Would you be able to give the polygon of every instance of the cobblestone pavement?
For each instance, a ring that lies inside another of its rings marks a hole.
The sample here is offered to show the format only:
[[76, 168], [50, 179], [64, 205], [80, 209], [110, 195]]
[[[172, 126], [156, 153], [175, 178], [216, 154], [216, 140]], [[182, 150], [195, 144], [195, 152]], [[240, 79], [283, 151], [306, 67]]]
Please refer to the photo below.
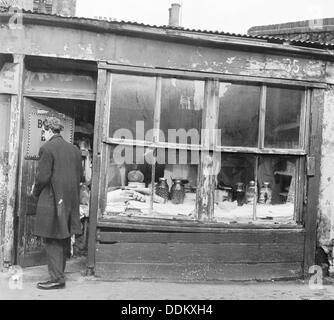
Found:
[[47, 279], [47, 271], [45, 266], [39, 267], [27, 268], [23, 270], [23, 274], [22, 289], [19, 284], [16, 289], [10, 280], [11, 276], [8, 272], [0, 273], [0, 300], [17, 300], [26, 299], [31, 300], [46, 299], [65, 300], [69, 299], [82, 300], [90, 299], [133, 300], [205, 300], [209, 299], [220, 300], [242, 300], [246, 299], [255, 300], [334, 300], [334, 279], [328, 278], [324, 282], [323, 289], [311, 289], [306, 281], [296, 281], [254, 282], [201, 283], [181, 283], [159, 282], [137, 281], [116, 282], [102, 281], [94, 277], [88, 277], [82, 276], [80, 272], [84, 271], [84, 261], [81, 259], [74, 259], [68, 265], [66, 274], [67, 280], [66, 289], [47, 291], [40, 290], [36, 288], [36, 282]]

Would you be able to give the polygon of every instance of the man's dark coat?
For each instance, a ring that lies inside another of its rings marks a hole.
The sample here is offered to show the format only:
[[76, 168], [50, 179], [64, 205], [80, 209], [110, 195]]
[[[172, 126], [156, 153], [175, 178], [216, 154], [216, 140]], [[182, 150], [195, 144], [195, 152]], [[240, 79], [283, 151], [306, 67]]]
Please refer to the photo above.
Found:
[[79, 209], [80, 207], [80, 180], [82, 175], [81, 154], [78, 148], [67, 142], [59, 135], [55, 135], [39, 149], [39, 158], [33, 193], [35, 197], [39, 197], [37, 205], [34, 235], [46, 238], [64, 239], [69, 237], [74, 234], [82, 234]]

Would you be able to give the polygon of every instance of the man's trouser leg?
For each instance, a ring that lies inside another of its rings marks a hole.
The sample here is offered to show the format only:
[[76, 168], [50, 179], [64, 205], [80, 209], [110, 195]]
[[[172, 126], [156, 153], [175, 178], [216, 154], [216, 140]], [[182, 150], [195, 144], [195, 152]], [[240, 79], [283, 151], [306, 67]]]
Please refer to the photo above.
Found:
[[66, 263], [66, 259], [67, 247], [68, 239], [54, 239], [46, 238], [45, 241], [48, 266], [48, 271], [50, 275], [52, 281], [63, 283], [65, 282], [65, 277], [64, 272]]

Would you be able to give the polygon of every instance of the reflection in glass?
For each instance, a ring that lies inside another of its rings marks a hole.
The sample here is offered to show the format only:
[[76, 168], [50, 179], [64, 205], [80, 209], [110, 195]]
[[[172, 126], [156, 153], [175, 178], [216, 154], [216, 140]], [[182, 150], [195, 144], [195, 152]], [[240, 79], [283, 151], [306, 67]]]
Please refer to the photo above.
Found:
[[265, 141], [264, 146], [267, 148], [299, 148], [299, 137], [300, 121], [302, 98], [304, 92], [303, 90], [280, 88], [268, 87], [267, 90], [266, 116], [265, 129]]
[[[200, 131], [202, 127], [202, 114], [204, 99], [204, 81], [184, 80], [171, 78], [167, 79], [162, 79], [160, 128], [163, 132], [165, 141], [170, 143], [195, 144], [200, 144]], [[182, 134], [180, 138], [175, 135], [176, 131], [181, 129], [184, 132], [189, 133], [189, 136]]]
[[113, 74], [112, 79], [111, 107], [110, 116], [110, 137], [123, 138], [120, 136], [115, 136], [115, 131], [122, 129], [126, 129], [127, 134], [124, 134], [124, 139], [137, 140], [152, 140], [152, 132], [148, 133], [147, 137], [145, 138], [147, 131], [153, 128], [153, 124], [155, 100], [156, 78], [152, 77], [138, 76], [129, 75]]
[[218, 127], [221, 131], [221, 145], [226, 146], [235, 146], [256, 147], [258, 142], [258, 128], [259, 118], [260, 96], [260, 86], [241, 85], [226, 83], [220, 83], [219, 96], [219, 114]]
[[257, 183], [259, 191], [259, 195], [257, 209], [257, 217], [260, 219], [293, 219], [294, 211], [295, 188], [296, 174], [296, 159], [291, 157], [275, 156], [261, 156], [259, 160], [257, 176]]
[[226, 220], [239, 221], [244, 219], [251, 220], [253, 216], [254, 204], [256, 200], [255, 175], [255, 156], [222, 154], [220, 171], [217, 177], [217, 183], [215, 193], [215, 199], [214, 216], [218, 222]]

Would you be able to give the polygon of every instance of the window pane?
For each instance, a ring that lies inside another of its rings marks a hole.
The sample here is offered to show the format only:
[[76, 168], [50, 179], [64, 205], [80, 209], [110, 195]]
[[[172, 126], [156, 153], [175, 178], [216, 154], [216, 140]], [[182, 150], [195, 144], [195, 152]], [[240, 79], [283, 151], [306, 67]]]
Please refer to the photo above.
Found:
[[257, 216], [259, 219], [292, 220], [294, 215], [295, 184], [296, 178], [296, 159], [292, 157], [276, 156], [260, 156], [259, 161], [257, 178], [258, 190], [258, 195]]
[[[154, 111], [155, 101], [155, 96], [156, 78], [140, 76], [112, 74], [112, 81], [111, 107], [110, 120], [110, 136], [116, 138], [121, 138], [137, 140], [152, 140], [152, 133], [151, 131], [147, 133], [147, 131], [153, 128]], [[119, 128], [124, 130], [116, 132]]]
[[[221, 169], [217, 177], [217, 183], [215, 193], [215, 199], [214, 216], [217, 221], [228, 222], [244, 222], [253, 220], [255, 214], [257, 221], [268, 221], [285, 223], [293, 221], [294, 213], [295, 186], [296, 176], [296, 166], [297, 158], [286, 156], [262, 156], [221, 154]], [[255, 175], [256, 157], [258, 157], [258, 163], [257, 172]]]
[[202, 126], [202, 114], [204, 99], [204, 81], [183, 80], [171, 78], [173, 79], [162, 79], [161, 106], [160, 128], [164, 136], [164, 141], [172, 143], [195, 144], [200, 144], [200, 133]]
[[157, 162], [155, 176], [155, 193], [157, 197], [154, 200], [154, 213], [159, 217], [174, 217], [182, 219], [195, 219], [197, 175], [200, 155], [199, 151], [193, 151], [169, 149], [157, 149]]
[[300, 121], [302, 97], [304, 93], [304, 90], [267, 87], [266, 119], [265, 128], [265, 147], [270, 148], [299, 148], [299, 137]]
[[253, 217], [253, 210], [256, 197], [255, 178], [255, 156], [247, 155], [239, 155], [221, 154], [221, 168], [217, 178], [217, 183], [215, 193], [215, 199], [214, 216], [217, 221], [230, 221], [251, 220]]
[[105, 218], [116, 215], [137, 216], [146, 215], [150, 214], [150, 203], [151, 195], [149, 187], [151, 182], [152, 168], [149, 149], [142, 147], [123, 146], [119, 145], [110, 148], [110, 152], [106, 178], [107, 190], [107, 194], [106, 207], [103, 216]]
[[258, 128], [259, 118], [260, 96], [260, 87], [256, 86], [231, 84], [232, 83], [220, 83], [219, 96], [219, 114], [218, 127], [221, 131], [221, 138], [220, 145], [229, 146], [235, 146], [256, 147], [258, 143]]

